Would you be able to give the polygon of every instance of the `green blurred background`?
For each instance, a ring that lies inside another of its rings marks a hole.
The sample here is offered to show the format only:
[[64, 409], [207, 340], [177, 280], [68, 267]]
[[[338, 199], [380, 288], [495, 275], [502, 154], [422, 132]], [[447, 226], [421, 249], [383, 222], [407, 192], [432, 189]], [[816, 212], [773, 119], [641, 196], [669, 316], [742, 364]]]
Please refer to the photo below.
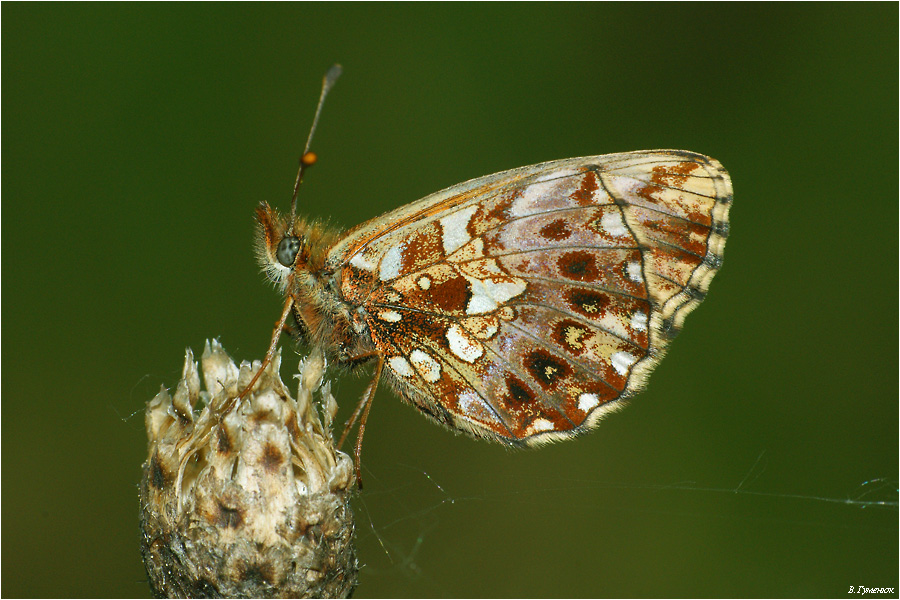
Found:
[[[716, 156], [733, 175], [735, 202], [724, 268], [639, 400], [579, 440], [518, 454], [442, 431], [382, 389], [369, 419], [363, 458], [366, 489], [355, 501], [362, 572], [357, 596], [846, 596], [850, 586], [898, 587], [898, 386], [897, 381], [898, 5], [546, 4], [462, 5], [2, 4], [2, 268], [5, 287], [2, 321], [2, 596], [146, 596], [149, 592], [139, 554], [137, 481], [146, 451], [142, 407], [162, 386], [176, 384], [187, 345], [201, 351], [205, 338], [218, 336], [236, 358], [262, 357], [282, 301], [263, 281], [252, 251], [254, 207], [263, 199], [285, 208], [324, 72], [336, 60], [346, 69], [324, 110], [314, 148], [321, 157], [301, 193], [302, 210], [346, 228], [459, 181], [544, 160], [650, 148], [684, 148]], [[366, 381], [348, 376], [336, 383], [345, 418]]]

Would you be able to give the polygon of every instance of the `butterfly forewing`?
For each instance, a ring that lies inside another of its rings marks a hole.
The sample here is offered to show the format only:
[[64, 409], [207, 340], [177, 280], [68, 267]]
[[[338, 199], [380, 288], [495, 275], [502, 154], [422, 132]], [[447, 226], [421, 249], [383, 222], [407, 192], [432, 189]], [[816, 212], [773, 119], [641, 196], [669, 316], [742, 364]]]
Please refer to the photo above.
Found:
[[491, 175], [455, 186], [371, 221], [350, 232], [329, 251], [328, 267], [341, 271], [341, 295], [357, 312], [386, 366], [387, 376], [401, 394], [439, 422], [458, 430], [512, 444], [538, 443], [584, 430], [639, 389], [688, 314], [701, 301], [721, 261], [731, 197], [730, 179], [718, 161], [685, 151], [648, 151], [556, 161]]

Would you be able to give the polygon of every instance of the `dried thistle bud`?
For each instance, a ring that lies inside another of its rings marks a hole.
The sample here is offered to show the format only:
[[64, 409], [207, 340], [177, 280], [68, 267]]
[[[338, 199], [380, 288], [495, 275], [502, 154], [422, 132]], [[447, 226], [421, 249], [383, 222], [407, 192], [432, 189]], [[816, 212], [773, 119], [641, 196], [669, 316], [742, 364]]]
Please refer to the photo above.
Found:
[[[354, 525], [348, 499], [354, 476], [351, 459], [334, 448], [330, 426], [337, 406], [328, 384], [322, 385], [325, 363], [321, 356], [308, 357], [301, 364], [298, 398], [293, 400], [279, 376], [280, 354], [275, 358], [242, 402], [234, 402], [261, 364], [257, 362], [237, 367], [217, 341], [207, 342], [201, 361], [205, 391], [201, 390], [200, 375], [191, 351], [187, 349], [182, 378], [172, 395], [164, 388], [148, 405], [145, 417], [150, 449], [141, 484], [142, 553], [152, 589], [159, 597], [347, 597], [356, 585], [358, 566], [352, 539]], [[318, 392], [322, 414], [320, 419], [313, 396]]]

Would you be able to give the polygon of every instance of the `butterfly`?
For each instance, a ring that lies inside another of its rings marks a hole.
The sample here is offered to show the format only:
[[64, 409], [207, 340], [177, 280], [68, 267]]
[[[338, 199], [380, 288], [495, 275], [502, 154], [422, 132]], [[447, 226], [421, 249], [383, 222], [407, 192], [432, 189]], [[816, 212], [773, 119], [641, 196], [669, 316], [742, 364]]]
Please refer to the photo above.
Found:
[[[284, 216], [265, 203], [258, 208], [258, 256], [267, 275], [287, 297], [268, 356], [274, 353], [279, 333], [293, 314], [296, 336], [312, 344], [334, 364], [352, 367], [373, 362], [374, 377], [341, 437], [340, 444], [361, 415], [356, 451], [357, 481], [363, 430], [377, 383], [384, 379], [402, 399], [450, 430], [512, 446], [533, 446], [574, 436], [588, 430], [642, 389], [689, 313], [699, 305], [720, 265], [729, 228], [732, 187], [729, 175], [716, 159], [683, 150], [652, 150], [560, 160], [505, 171], [452, 186], [341, 233], [299, 216]], [[316, 156], [307, 150], [296, 183]]]

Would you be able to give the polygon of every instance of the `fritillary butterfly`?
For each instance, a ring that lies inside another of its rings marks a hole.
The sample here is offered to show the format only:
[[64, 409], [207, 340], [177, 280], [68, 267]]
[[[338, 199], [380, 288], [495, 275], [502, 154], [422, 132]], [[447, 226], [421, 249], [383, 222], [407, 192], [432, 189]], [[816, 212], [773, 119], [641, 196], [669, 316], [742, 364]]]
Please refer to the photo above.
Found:
[[732, 195], [730, 177], [717, 160], [682, 150], [652, 150], [552, 161], [502, 172], [459, 184], [371, 220], [341, 235], [302, 218], [285, 218], [265, 203], [258, 210], [260, 259], [268, 275], [287, 295], [282, 324], [292, 313], [299, 333], [338, 365], [375, 364], [374, 379], [351, 421], [363, 414], [357, 446], [357, 471], [363, 426], [378, 380], [385, 379], [398, 395], [432, 419], [452, 430], [514, 446], [531, 446], [571, 437], [594, 427], [601, 418], [640, 390], [688, 315], [701, 302], [722, 261]]

